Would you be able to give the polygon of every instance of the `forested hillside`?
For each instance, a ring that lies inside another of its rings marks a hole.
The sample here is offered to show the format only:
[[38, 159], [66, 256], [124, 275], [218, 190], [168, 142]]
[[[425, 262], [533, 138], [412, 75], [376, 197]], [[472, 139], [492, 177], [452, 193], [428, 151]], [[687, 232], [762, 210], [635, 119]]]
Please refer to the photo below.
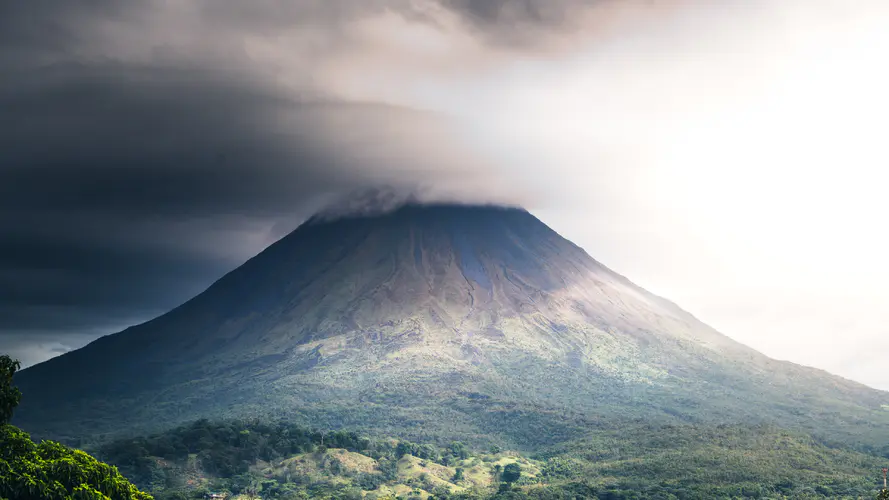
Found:
[[416, 443], [393, 439], [373, 439], [344, 431], [325, 433], [282, 422], [271, 424], [254, 421], [198, 421], [166, 432], [94, 446], [95, 452], [160, 499], [198, 498], [209, 491], [248, 496], [253, 493], [267, 499], [332, 498], [533, 498], [537, 499], [586, 498], [615, 499], [794, 498], [875, 498], [879, 487], [881, 458], [865, 454], [829, 448], [804, 435], [765, 426], [749, 427], [709, 426], [655, 426], [639, 425], [593, 431], [583, 439], [549, 448], [542, 452], [526, 455], [496, 448], [479, 449], [472, 443]]

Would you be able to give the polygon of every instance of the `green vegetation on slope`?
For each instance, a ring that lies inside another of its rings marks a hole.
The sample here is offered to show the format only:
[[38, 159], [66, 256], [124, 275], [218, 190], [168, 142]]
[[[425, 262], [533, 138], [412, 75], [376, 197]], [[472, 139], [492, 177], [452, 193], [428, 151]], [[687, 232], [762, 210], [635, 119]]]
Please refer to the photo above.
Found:
[[[323, 432], [283, 421], [272, 423], [257, 420], [200, 421], [149, 436], [116, 440], [95, 446], [96, 454], [121, 468], [136, 484], [155, 494], [159, 500], [198, 498], [211, 491], [226, 492], [239, 497], [289, 500], [310, 498], [349, 499], [429, 498], [436, 499], [558, 499], [861, 498], [873, 498], [877, 493], [876, 473], [883, 459], [855, 451], [827, 446], [807, 435], [770, 426], [736, 426], [701, 424], [666, 425], [627, 420], [621, 425], [603, 423], [588, 427], [581, 438], [566, 440], [559, 436], [532, 457], [492, 446], [481, 452], [478, 443], [422, 442], [364, 437], [352, 431]], [[80, 451], [52, 442], [34, 443], [26, 433], [0, 420], [0, 499], [150, 499], [113, 468]], [[5, 417], [11, 416], [20, 395], [10, 381], [19, 364], [0, 356], [0, 400]], [[491, 423], [509, 426], [521, 423], [524, 432], [535, 430], [534, 414], [520, 414], [520, 419], [499, 418], [504, 413], [490, 412]], [[544, 431], [538, 442], [548, 439]]]
[[72, 449], [58, 443], [47, 441], [35, 444], [28, 434], [7, 423], [21, 397], [21, 393], [11, 383], [13, 374], [21, 365], [4, 354], [0, 359], [0, 499], [21, 500], [37, 500], [41, 499], [56, 500], [152, 500], [151, 496], [142, 492], [118, 473], [117, 469], [99, 461], [82, 451]]
[[363, 438], [348, 432], [327, 433], [323, 434], [286, 423], [267, 424], [256, 421], [214, 422], [203, 420], [162, 433], [104, 444], [96, 452], [119, 467], [138, 484], [162, 499], [197, 498], [209, 491], [245, 495], [254, 491], [264, 499], [339, 498], [519, 498], [552, 499], [597, 498], [602, 499], [875, 498], [882, 459], [853, 451], [829, 448], [804, 435], [766, 426], [743, 427], [698, 425], [628, 425], [622, 428], [593, 430], [583, 439], [550, 447], [547, 451], [530, 456], [493, 448], [482, 451], [462, 443], [416, 443], [386, 439]]
[[[194, 494], [209, 489], [226, 489], [240, 494], [259, 484], [266, 497], [291, 498], [299, 492], [315, 497], [322, 494], [334, 493], [341, 496], [351, 491], [412, 491], [413, 486], [446, 492], [453, 488], [463, 491], [468, 487], [485, 486], [491, 483], [487, 473], [466, 463], [470, 458], [466, 444], [455, 442], [445, 447], [384, 439], [367, 439], [350, 432], [322, 433], [286, 423], [267, 424], [257, 421], [237, 421], [215, 422], [200, 420], [188, 425], [150, 436], [116, 441], [98, 447], [97, 453], [119, 466], [130, 478], [163, 497], [178, 498], [184, 490]], [[464, 479], [452, 483], [459, 466]]]

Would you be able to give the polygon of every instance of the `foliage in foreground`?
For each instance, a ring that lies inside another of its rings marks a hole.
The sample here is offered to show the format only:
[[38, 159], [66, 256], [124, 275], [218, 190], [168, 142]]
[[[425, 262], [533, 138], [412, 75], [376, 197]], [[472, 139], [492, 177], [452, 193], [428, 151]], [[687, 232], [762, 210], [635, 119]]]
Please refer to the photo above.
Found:
[[72, 449], [56, 442], [44, 441], [39, 444], [34, 443], [28, 434], [14, 426], [7, 424], [22, 394], [12, 384], [12, 376], [19, 367], [18, 362], [3, 354], [0, 359], [0, 499], [21, 500], [110, 500], [152, 500], [151, 496], [140, 491], [113, 467], [99, 461], [83, 451]]
[[12, 379], [17, 370], [20, 368], [20, 361], [11, 359], [7, 354], [0, 356], [0, 425], [9, 423], [13, 415], [14, 410], [19, 403], [21, 398], [21, 394], [20, 390], [12, 385]]
[[32, 441], [28, 434], [11, 425], [3, 425], [0, 429], [0, 497], [19, 500], [43, 499], [150, 500], [151, 496], [140, 491], [118, 472], [116, 468], [100, 462], [83, 451], [72, 449], [58, 443], [47, 441], [37, 444]]

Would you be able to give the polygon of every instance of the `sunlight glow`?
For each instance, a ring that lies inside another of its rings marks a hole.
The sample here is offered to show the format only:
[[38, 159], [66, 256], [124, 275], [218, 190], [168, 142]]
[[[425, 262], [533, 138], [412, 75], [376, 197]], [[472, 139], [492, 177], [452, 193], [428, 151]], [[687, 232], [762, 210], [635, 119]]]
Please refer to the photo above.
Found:
[[[648, 31], [608, 44], [595, 44], [569, 59], [535, 61], [509, 72], [485, 97], [488, 107], [471, 111], [476, 130], [488, 130], [493, 145], [522, 144], [508, 153], [516, 169], [529, 171], [539, 186], [561, 192], [537, 212], [556, 218], [579, 199], [606, 197], [610, 221], [591, 211], [565, 225], [566, 234], [613, 267], [626, 270], [644, 286], [673, 299], [733, 337], [776, 357], [821, 366], [877, 384], [879, 376], [855, 363], [840, 365], [838, 352], [852, 353], [862, 345], [886, 345], [885, 285], [889, 279], [889, 236], [886, 231], [889, 148], [886, 123], [889, 112], [889, 32], [884, 27], [886, 7], [873, 4], [871, 9], [825, 2], [822, 9], [794, 9], [789, 1], [785, 15], [768, 15], [769, 22], [756, 23], [755, 9], [729, 23], [708, 23], [712, 30], [689, 30], [688, 26], [706, 26], [711, 12], [690, 9], [659, 33]], [[637, 242], [669, 256], [646, 272], [646, 264], [623, 249], [610, 249], [601, 236], [609, 224], [615, 236], [635, 226]]]

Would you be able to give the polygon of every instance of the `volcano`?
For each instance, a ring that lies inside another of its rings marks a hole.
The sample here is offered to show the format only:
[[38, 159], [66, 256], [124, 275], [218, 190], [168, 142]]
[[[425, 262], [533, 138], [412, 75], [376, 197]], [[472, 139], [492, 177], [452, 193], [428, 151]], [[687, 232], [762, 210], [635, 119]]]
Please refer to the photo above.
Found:
[[164, 315], [22, 371], [15, 379], [25, 395], [14, 422], [37, 436], [68, 440], [89, 436], [150, 430], [199, 418], [256, 417], [302, 421], [319, 428], [352, 428], [382, 434], [442, 439], [470, 439], [528, 447], [569, 439], [594, 426], [633, 421], [653, 422], [766, 423], [802, 430], [835, 442], [857, 443], [889, 432], [889, 394], [813, 369], [773, 360], [722, 335], [666, 299], [651, 294], [601, 264], [523, 209], [486, 206], [410, 204], [384, 214], [311, 219], [186, 303]]

